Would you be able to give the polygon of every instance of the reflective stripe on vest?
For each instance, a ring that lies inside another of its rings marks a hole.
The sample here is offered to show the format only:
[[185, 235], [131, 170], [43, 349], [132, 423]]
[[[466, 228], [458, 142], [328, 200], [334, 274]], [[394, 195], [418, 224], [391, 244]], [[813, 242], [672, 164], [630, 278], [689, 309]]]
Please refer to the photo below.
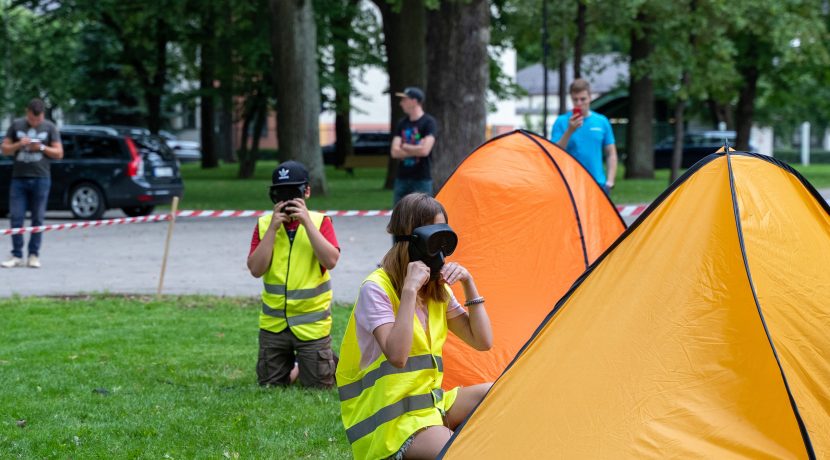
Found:
[[350, 443], [354, 443], [357, 440], [371, 433], [381, 425], [401, 416], [409, 412], [434, 407], [436, 403], [441, 401], [443, 397], [443, 390], [438, 389], [429, 393], [411, 396], [405, 398], [387, 406], [378, 411], [370, 417], [360, 422], [346, 430], [346, 434]]
[[262, 306], [262, 312], [266, 315], [278, 318], [284, 318], [291, 327], [300, 325], [313, 323], [327, 318], [331, 316], [331, 309], [329, 308], [321, 312], [316, 312], [288, 317], [286, 317], [284, 310], [278, 310], [270, 308], [269, 306], [263, 303]]
[[338, 388], [340, 400], [345, 401], [358, 396], [365, 390], [374, 385], [377, 380], [384, 376], [434, 368], [436, 362], [439, 373], [443, 371], [443, 365], [441, 357], [433, 357], [433, 355], [421, 355], [409, 357], [406, 364], [403, 368], [398, 368], [392, 365], [387, 361], [382, 362], [379, 367], [365, 374], [361, 380], [339, 387]]
[[[330, 276], [328, 271], [321, 270], [320, 263], [315, 255], [305, 228], [302, 224], [297, 229], [292, 242], [289, 238], [285, 226], [281, 225], [275, 235], [272, 259], [268, 270], [263, 277], [263, 288], [261, 292], [262, 310], [259, 316], [260, 328], [277, 334], [289, 327], [298, 339], [305, 341], [320, 339], [330, 334], [332, 321], [330, 307], [332, 296]], [[265, 215], [258, 220], [259, 235], [262, 239], [271, 222], [272, 215]], [[325, 217], [322, 213], [308, 211], [314, 226], [319, 229]]]
[[[453, 390], [445, 395], [441, 389], [443, 365], [441, 353], [448, 330], [446, 319], [447, 302], [429, 301], [427, 307], [428, 313], [427, 318], [429, 335], [414, 314], [412, 347], [403, 368], [395, 368], [382, 354], [367, 366], [361, 366], [362, 356], [357, 337], [357, 328], [353, 309], [341, 346], [339, 362], [336, 375], [341, 406], [341, 416], [355, 459], [372, 459], [385, 458], [393, 455], [410, 436], [421, 428], [443, 424], [443, 412], [455, 398], [457, 391]], [[369, 275], [365, 281], [377, 283], [388, 296], [394, 313], [398, 313], [400, 300], [388, 276], [381, 268]]]
[[331, 290], [331, 281], [327, 280], [315, 288], [287, 290], [285, 285], [280, 285], [264, 283], [264, 288], [267, 293], [286, 296], [287, 300], [301, 300], [313, 298], [325, 293]]

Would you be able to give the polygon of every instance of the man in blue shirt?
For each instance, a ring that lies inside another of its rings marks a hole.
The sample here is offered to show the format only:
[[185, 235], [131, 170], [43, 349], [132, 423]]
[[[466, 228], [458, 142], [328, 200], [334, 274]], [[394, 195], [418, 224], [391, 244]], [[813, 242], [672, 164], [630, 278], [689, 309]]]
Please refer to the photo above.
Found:
[[[589, 83], [583, 79], [577, 79], [570, 85], [570, 94], [573, 105], [572, 111], [561, 115], [556, 119], [551, 132], [551, 140], [564, 149], [579, 161], [608, 194], [614, 186], [618, 159], [614, 136], [611, 127], [610, 123], [606, 117], [598, 113], [590, 111], [591, 96]], [[607, 171], [602, 168], [604, 158]]]

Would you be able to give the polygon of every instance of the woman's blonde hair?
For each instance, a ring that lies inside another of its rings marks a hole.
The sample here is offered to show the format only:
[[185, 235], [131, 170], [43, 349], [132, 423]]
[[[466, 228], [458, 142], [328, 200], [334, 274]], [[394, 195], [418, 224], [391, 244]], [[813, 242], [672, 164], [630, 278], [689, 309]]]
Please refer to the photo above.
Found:
[[[425, 193], [414, 193], [405, 196], [395, 205], [386, 231], [394, 236], [411, 235], [414, 228], [434, 224], [436, 215], [442, 214], [448, 223], [447, 214], [443, 206], [435, 199]], [[389, 277], [395, 290], [399, 297], [402, 293], [403, 283], [406, 275], [407, 267], [410, 262], [408, 241], [395, 242], [381, 262], [381, 266]], [[440, 277], [426, 283], [418, 293], [426, 299], [444, 302], [450, 298]]]

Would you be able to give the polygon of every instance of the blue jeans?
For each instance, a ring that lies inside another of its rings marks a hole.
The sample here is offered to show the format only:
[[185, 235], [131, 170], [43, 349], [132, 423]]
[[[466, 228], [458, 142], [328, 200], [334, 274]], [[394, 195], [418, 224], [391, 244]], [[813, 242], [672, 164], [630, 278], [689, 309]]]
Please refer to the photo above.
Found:
[[[11, 179], [9, 198], [10, 222], [12, 228], [23, 227], [27, 210], [31, 215], [31, 226], [42, 226], [44, 218], [51, 182], [50, 177], [24, 177]], [[42, 237], [42, 233], [32, 233], [29, 240], [28, 255], [38, 255]], [[12, 253], [15, 257], [23, 257], [24, 235], [12, 235], [13, 248]]]
[[432, 196], [433, 188], [433, 183], [432, 179], [406, 179], [396, 178], [394, 185], [394, 191], [393, 206], [405, 196], [411, 193], [420, 192]]

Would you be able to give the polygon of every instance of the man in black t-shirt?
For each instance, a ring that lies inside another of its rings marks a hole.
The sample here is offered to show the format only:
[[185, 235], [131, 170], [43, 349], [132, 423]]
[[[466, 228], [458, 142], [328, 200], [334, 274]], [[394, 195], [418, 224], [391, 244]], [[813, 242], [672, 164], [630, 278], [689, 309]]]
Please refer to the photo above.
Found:
[[405, 195], [416, 192], [426, 193], [431, 196], [433, 191], [433, 186], [430, 168], [431, 164], [430, 155], [437, 136], [437, 123], [433, 117], [425, 113], [422, 107], [425, 95], [421, 89], [414, 87], [409, 87], [395, 95], [401, 98], [400, 104], [406, 116], [399, 121], [393, 134], [391, 153], [392, 158], [401, 160], [398, 166], [398, 171], [394, 186], [394, 197], [393, 206]]
[[[26, 113], [26, 117], [14, 120], [8, 130], [2, 143], [2, 155], [14, 155], [9, 197], [9, 208], [12, 228], [23, 227], [26, 211], [31, 212], [31, 226], [42, 226], [51, 184], [50, 163], [52, 159], [61, 159], [63, 155], [63, 148], [58, 130], [52, 122], [45, 120], [45, 106], [43, 101], [37, 98], [30, 101]], [[31, 233], [28, 248], [28, 259], [24, 265], [23, 254], [23, 234], [12, 235], [12, 257], [0, 264], [4, 268], [20, 267], [25, 265], [32, 268], [40, 268], [39, 254], [42, 232]]]

